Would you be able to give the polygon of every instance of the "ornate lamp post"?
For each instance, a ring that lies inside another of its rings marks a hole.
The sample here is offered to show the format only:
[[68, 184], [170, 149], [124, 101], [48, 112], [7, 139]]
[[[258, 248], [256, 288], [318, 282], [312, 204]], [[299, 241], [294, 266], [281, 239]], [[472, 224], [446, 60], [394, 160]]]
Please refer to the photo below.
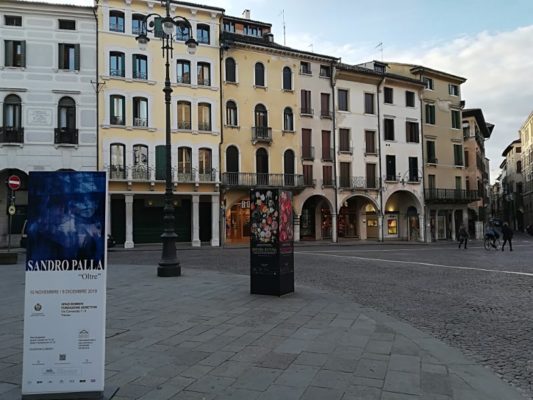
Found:
[[[186, 28], [190, 33], [189, 38], [185, 43], [187, 46], [189, 54], [194, 54], [198, 44], [192, 37], [192, 27], [190, 23], [186, 18], [180, 16], [170, 17], [170, 0], [161, 0], [161, 5], [165, 6], [166, 12], [164, 16], [154, 13], [149, 14], [143, 19], [141, 33], [136, 37], [140, 50], [145, 50], [150, 39], [147, 36], [147, 32], [153, 32], [157, 26], [155, 22], [160, 23], [163, 31], [162, 36], [162, 55], [165, 60], [165, 84], [163, 89], [165, 101], [166, 122], [165, 151], [166, 155], [165, 176], [165, 200], [163, 221], [164, 223], [164, 230], [161, 236], [162, 242], [162, 253], [158, 269], [158, 277], [180, 276], [181, 272], [180, 264], [177, 258], [176, 249], [176, 244], [175, 221], [173, 199], [171, 159], [171, 140], [170, 111], [171, 95], [172, 91], [169, 73], [170, 61], [173, 55], [173, 38], [177, 27], [182, 30]], [[152, 18], [150, 22], [147, 21]]]

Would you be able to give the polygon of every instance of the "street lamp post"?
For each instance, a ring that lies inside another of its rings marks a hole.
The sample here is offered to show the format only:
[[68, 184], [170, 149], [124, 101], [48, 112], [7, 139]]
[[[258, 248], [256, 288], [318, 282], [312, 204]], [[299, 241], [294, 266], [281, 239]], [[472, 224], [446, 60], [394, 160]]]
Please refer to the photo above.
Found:
[[192, 37], [192, 27], [189, 21], [184, 17], [178, 16], [170, 17], [170, 0], [161, 0], [161, 5], [165, 7], [166, 12], [164, 16], [154, 13], [148, 14], [143, 20], [140, 34], [136, 37], [140, 50], [145, 50], [150, 40], [146, 33], [155, 31], [156, 23], [154, 20], [159, 22], [163, 31], [162, 36], [162, 54], [165, 60], [165, 84], [163, 89], [165, 102], [165, 121], [166, 125], [165, 146], [166, 159], [165, 172], [165, 201], [163, 217], [164, 226], [164, 230], [161, 236], [162, 242], [162, 253], [157, 272], [159, 277], [163, 277], [180, 276], [181, 270], [176, 251], [176, 241], [177, 235], [175, 231], [175, 221], [173, 199], [171, 156], [171, 140], [170, 111], [171, 95], [172, 91], [169, 72], [170, 64], [170, 60], [173, 55], [173, 38], [176, 28], [187, 29], [190, 33], [189, 38], [185, 43], [187, 46], [189, 54], [194, 54], [198, 43]]

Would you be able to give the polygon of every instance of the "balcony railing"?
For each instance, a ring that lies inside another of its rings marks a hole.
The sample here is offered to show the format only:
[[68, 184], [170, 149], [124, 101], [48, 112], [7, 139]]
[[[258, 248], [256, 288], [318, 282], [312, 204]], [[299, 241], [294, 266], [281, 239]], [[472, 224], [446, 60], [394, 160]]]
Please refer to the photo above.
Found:
[[135, 71], [137, 72], [133, 72], [133, 79], [146, 80], [147, 80], [147, 73], [145, 72]]
[[316, 179], [308, 178], [304, 176], [304, 186], [309, 187], [315, 187], [316, 185]]
[[120, 77], [124, 77], [125, 75], [125, 70], [121, 69], [110, 69], [110, 76]]
[[332, 148], [323, 148], [322, 151], [322, 161], [326, 161], [328, 162], [333, 161], [334, 155], [334, 149]]
[[303, 115], [312, 115], [314, 114], [314, 110], [312, 108], [308, 107], [302, 107], [300, 110], [300, 114]]
[[24, 143], [24, 128], [20, 127], [12, 127], [0, 126], [0, 143]]
[[146, 165], [135, 165], [130, 168], [131, 172], [131, 178], [132, 180], [145, 181], [149, 181], [150, 179], [150, 175], [152, 168]]
[[340, 146], [339, 149], [339, 154], [352, 154], [353, 152], [353, 147], [344, 146]]
[[333, 114], [332, 113], [331, 111], [327, 110], [321, 110], [320, 115], [321, 118], [326, 119], [332, 119]]
[[210, 169], [212, 170], [204, 171], [199, 171], [198, 177], [200, 182], [216, 182], [217, 180], [217, 170], [215, 169]]
[[327, 188], [330, 187], [330, 188], [334, 187], [334, 182], [332, 178], [331, 177], [322, 180], [322, 186], [323, 188]]
[[315, 153], [314, 149], [315, 150], [313, 146], [310, 146], [306, 147], [302, 147], [302, 157], [301, 155], [302, 160], [306, 160], [310, 161], [314, 160]]
[[289, 174], [279, 174], [257, 173], [226, 172], [222, 174], [222, 185], [236, 187], [254, 187], [259, 186], [289, 188], [303, 188], [304, 184], [304, 180], [303, 175]]
[[126, 178], [126, 168], [122, 165], [111, 165], [107, 167], [109, 174], [109, 179], [114, 180], [125, 180]]
[[189, 84], [191, 83], [190, 78], [190, 76], [178, 76], [177, 79], [177, 83], [184, 84]]
[[134, 117], [133, 122], [133, 126], [138, 127], [147, 127], [148, 125], [148, 120], [149, 119], [145, 118]]
[[191, 183], [196, 181], [196, 169], [192, 168], [178, 169], [176, 171], [176, 168], [172, 168], [172, 172], [173, 180], [176, 182], [187, 183]]
[[65, 144], [78, 145], [78, 129], [70, 128], [54, 128], [54, 144]]
[[209, 122], [198, 122], [198, 130], [201, 131], [210, 132], [212, 129], [211, 123]]
[[255, 142], [266, 142], [270, 143], [272, 140], [272, 128], [268, 127], [252, 127], [252, 140]]
[[191, 121], [178, 121], [178, 129], [189, 130], [192, 128]]
[[210, 79], [208, 78], [200, 78], [200, 76], [197, 80], [197, 84], [200, 86], [211, 86], [210, 83]]
[[477, 190], [451, 189], [425, 189], [425, 198], [426, 202], [437, 203], [468, 203], [479, 200], [481, 198]]
[[340, 188], [344, 189], [357, 190], [378, 190], [378, 182], [377, 178], [369, 179], [363, 176], [347, 177], [341, 176], [339, 183]]

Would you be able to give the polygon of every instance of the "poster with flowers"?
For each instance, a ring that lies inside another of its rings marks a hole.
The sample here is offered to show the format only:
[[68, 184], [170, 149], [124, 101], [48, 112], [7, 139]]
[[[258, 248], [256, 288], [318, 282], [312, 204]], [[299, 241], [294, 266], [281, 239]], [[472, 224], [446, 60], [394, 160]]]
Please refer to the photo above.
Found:
[[279, 213], [277, 207], [278, 195], [277, 191], [269, 190], [257, 190], [252, 191], [250, 207], [251, 219], [251, 240], [257, 244], [276, 245], [279, 239]]
[[281, 191], [279, 194], [279, 221], [279, 241], [282, 243], [293, 242], [294, 238], [293, 229], [293, 223], [292, 200], [292, 193], [287, 191]]

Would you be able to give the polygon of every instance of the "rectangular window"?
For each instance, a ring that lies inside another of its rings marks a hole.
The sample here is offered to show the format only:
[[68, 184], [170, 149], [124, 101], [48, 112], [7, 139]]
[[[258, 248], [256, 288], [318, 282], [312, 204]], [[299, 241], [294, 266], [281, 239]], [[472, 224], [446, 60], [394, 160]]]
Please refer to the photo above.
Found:
[[140, 127], [148, 127], [148, 102], [146, 98], [134, 97], [133, 100], [133, 126]]
[[323, 166], [323, 186], [333, 186], [332, 173], [332, 166]]
[[144, 55], [134, 54], [132, 57], [132, 69], [133, 79], [139, 79], [144, 80], [148, 79], [147, 64], [147, 57]]
[[455, 177], [456, 190], [462, 190], [462, 177], [458, 176]]
[[449, 84], [449, 94], [452, 96], [459, 96], [459, 86], [454, 84]]
[[113, 95], [110, 98], [110, 125], [125, 125], [125, 99], [123, 96]]
[[22, 26], [22, 17], [20, 16], [15, 16], [5, 15], [4, 18], [4, 24], [7, 26]]
[[59, 53], [58, 69], [74, 71], [72, 70], [79, 70], [79, 64], [80, 62], [79, 57], [80, 53], [79, 44], [71, 44], [59, 43]]
[[415, 122], [406, 121], [406, 142], [411, 143], [419, 143], [419, 124]]
[[429, 175], [428, 176], [428, 187], [430, 190], [434, 190], [436, 187], [436, 176], [431, 174]]
[[426, 124], [436, 125], [435, 124], [435, 120], [436, 122], [435, 115], [435, 105], [431, 104], [426, 104], [425, 107], [425, 119]]
[[199, 103], [198, 106], [198, 130], [201, 131], [210, 131], [212, 130], [211, 121], [211, 105], [207, 103]]
[[393, 89], [394, 88], [386, 87], [384, 89], [384, 103], [387, 104], [393, 104]]
[[[109, 72], [110, 76], [125, 77], [125, 58], [124, 53], [120, 52], [110, 52], [109, 66], [110, 70]], [[61, 65], [61, 58], [60, 63]]]
[[464, 150], [464, 163], [465, 167], [469, 167], [469, 152], [468, 150]]
[[365, 151], [368, 154], [375, 154], [377, 153], [376, 149], [375, 136], [375, 132], [373, 131], [366, 130], [365, 133], [365, 142], [366, 146]]
[[368, 163], [366, 165], [366, 188], [377, 188], [376, 169], [376, 164], [372, 164]]
[[433, 141], [427, 141], [426, 144], [426, 150], [427, 162], [430, 163], [436, 164], [437, 162], [435, 148], [435, 142]]
[[199, 62], [197, 66], [197, 84], [200, 86], [210, 86], [210, 64], [208, 63]]
[[324, 118], [331, 118], [332, 116], [330, 110], [330, 94], [328, 93], [321, 93], [321, 117]]
[[394, 125], [394, 119], [389, 118], [385, 118], [384, 121], [384, 140], [388, 140], [391, 141], [395, 140]]
[[307, 90], [301, 90], [301, 114], [311, 115], [313, 114], [313, 110], [311, 106], [311, 91]]
[[408, 158], [409, 168], [409, 181], [412, 182], [418, 182], [419, 180], [418, 167], [418, 158], [416, 157], [410, 157]]
[[425, 85], [426, 89], [431, 90], [435, 89], [434, 88], [434, 83], [432, 78], [424, 77], [423, 78], [423, 82]]
[[415, 93], [411, 91], [407, 91], [405, 92], [406, 96], [406, 107], [415, 107]]
[[302, 129], [302, 159], [307, 160], [313, 160], [314, 158], [314, 149], [311, 145], [312, 141], [312, 130], [310, 129]]
[[518, 160], [516, 163], [516, 172], [518, 173], [522, 173], [522, 161]]
[[350, 129], [344, 128], [340, 128], [339, 131], [339, 151], [342, 152], [347, 153], [351, 153], [350, 142]]
[[234, 22], [232, 22], [224, 21], [223, 26], [224, 33], [225, 32], [229, 32], [234, 33], [235, 31], [235, 26]]
[[331, 70], [330, 66], [324, 65], [320, 65], [320, 74], [319, 72], [320, 77], [331, 77]]
[[365, 93], [364, 96], [364, 112], [367, 114], [375, 114], [374, 107], [374, 94], [370, 93]]
[[389, 181], [396, 181], [396, 171], [395, 156], [393, 155], [387, 155], [386, 158], [386, 180]]
[[314, 186], [313, 177], [313, 165], [303, 165], [304, 185], [307, 186]]
[[323, 129], [322, 134], [322, 161], [332, 161], [333, 159], [333, 155], [331, 149], [331, 132]]
[[191, 82], [190, 67], [190, 62], [186, 60], [178, 60], [177, 63], [177, 83], [186, 84], [190, 84]]
[[462, 145], [458, 144], [454, 144], [454, 165], [457, 166], [463, 166], [463, 150]]
[[196, 39], [198, 43], [209, 44], [210, 42], [210, 31], [209, 26], [203, 25], [198, 25], [197, 28], [197, 35]]
[[344, 188], [348, 188], [351, 187], [351, 163], [347, 162], [341, 162], [339, 163], [340, 169], [340, 187]]
[[65, 20], [61, 19], [58, 21], [58, 25], [59, 29], [66, 30], [75, 30], [76, 28], [76, 21], [74, 20]]
[[300, 61], [300, 73], [303, 74], [310, 75], [312, 74], [311, 67], [310, 63], [302, 61], [301, 63]]
[[178, 106], [177, 110], [178, 114], [177, 116], [178, 120], [178, 129], [190, 130], [192, 129], [191, 120], [191, 103], [186, 101], [178, 101]]
[[5, 50], [5, 67], [26, 67], [26, 41], [4, 40]]
[[451, 110], [451, 116], [452, 128], [457, 129], [461, 129], [461, 122], [460, 111], [456, 110]]
[[348, 90], [342, 89], [338, 89], [338, 109], [341, 111], [347, 111], [349, 110], [348, 97]]

